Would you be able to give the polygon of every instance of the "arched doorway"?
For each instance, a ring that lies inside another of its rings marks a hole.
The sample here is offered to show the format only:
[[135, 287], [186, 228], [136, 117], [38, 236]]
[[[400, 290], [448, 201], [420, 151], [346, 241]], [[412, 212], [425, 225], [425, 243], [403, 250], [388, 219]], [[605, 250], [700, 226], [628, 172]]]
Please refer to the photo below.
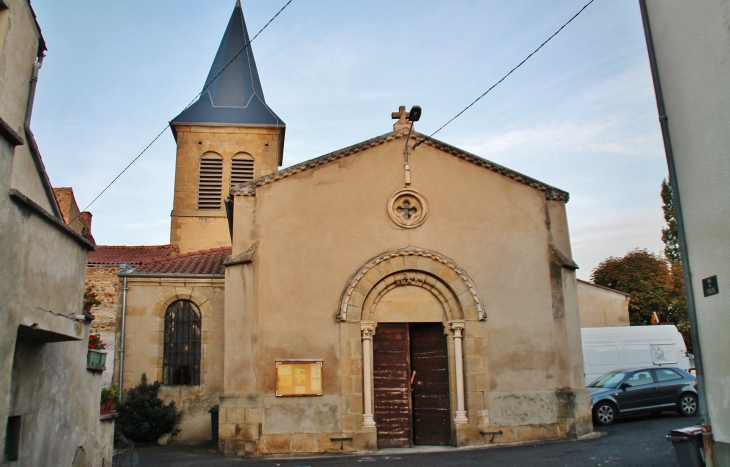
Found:
[[343, 294], [338, 320], [342, 322], [360, 322], [362, 337], [363, 428], [377, 429], [377, 447], [407, 447], [414, 444], [441, 445], [454, 444], [454, 426], [468, 423], [464, 392], [464, 370], [462, 339], [466, 315], [471, 320], [486, 320], [479, 295], [471, 279], [449, 259], [424, 249], [409, 247], [380, 255], [363, 266], [350, 280]]

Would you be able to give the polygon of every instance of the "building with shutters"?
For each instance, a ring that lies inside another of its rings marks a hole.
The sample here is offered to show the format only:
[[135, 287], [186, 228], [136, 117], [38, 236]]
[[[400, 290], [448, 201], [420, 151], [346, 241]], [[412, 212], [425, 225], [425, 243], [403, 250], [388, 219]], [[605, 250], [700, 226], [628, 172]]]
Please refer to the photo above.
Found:
[[[170, 242], [179, 248], [178, 254], [148, 259], [122, 270], [117, 324], [120, 380], [125, 389], [138, 383], [142, 374], [165, 383], [160, 393], [183, 410], [177, 442], [200, 442], [211, 438], [209, 408], [219, 406], [220, 451], [239, 455], [370, 450], [418, 445], [468, 446], [579, 437], [592, 432], [589, 394], [584, 386], [577, 285], [565, 209], [569, 193], [414, 131], [402, 107], [390, 132], [282, 170], [285, 124], [266, 103], [251, 47], [242, 50], [249, 39], [239, 2], [235, 8], [199, 100], [170, 122], [178, 146]], [[407, 175], [402, 154], [407, 143], [410, 160]]]

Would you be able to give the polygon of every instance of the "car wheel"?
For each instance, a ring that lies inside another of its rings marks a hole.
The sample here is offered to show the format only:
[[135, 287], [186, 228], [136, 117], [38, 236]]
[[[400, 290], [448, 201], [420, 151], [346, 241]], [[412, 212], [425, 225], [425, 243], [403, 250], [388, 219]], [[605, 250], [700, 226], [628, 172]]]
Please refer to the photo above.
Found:
[[613, 424], [616, 418], [617, 411], [613, 404], [606, 402], [600, 402], [594, 407], [593, 414], [594, 422], [598, 425], [604, 426]]
[[684, 416], [692, 416], [697, 413], [698, 405], [698, 401], [696, 396], [692, 394], [683, 394], [680, 398], [678, 406], [680, 414]]

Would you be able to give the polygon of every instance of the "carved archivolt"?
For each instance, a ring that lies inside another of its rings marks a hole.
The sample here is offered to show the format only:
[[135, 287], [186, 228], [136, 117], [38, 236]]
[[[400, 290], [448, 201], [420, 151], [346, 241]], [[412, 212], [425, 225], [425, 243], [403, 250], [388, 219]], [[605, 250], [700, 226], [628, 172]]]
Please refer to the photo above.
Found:
[[336, 317], [338, 321], [358, 321], [372, 319], [374, 308], [383, 296], [389, 291], [398, 286], [411, 285], [422, 287], [430, 291], [443, 305], [448, 319], [465, 319], [467, 315], [476, 316], [480, 320], [487, 320], [483, 304], [476, 286], [466, 272], [450, 259], [432, 251], [416, 247], [407, 247], [381, 254], [367, 262], [349, 280], [341, 298], [339, 311]]

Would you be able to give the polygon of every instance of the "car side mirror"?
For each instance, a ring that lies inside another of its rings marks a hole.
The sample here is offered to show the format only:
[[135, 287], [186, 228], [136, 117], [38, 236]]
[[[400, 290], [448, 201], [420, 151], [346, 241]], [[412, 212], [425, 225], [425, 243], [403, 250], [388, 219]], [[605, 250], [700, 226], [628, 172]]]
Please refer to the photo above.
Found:
[[622, 383], [620, 386], [620, 388], [625, 390], [626, 389], [632, 386], [631, 385], [630, 383]]

